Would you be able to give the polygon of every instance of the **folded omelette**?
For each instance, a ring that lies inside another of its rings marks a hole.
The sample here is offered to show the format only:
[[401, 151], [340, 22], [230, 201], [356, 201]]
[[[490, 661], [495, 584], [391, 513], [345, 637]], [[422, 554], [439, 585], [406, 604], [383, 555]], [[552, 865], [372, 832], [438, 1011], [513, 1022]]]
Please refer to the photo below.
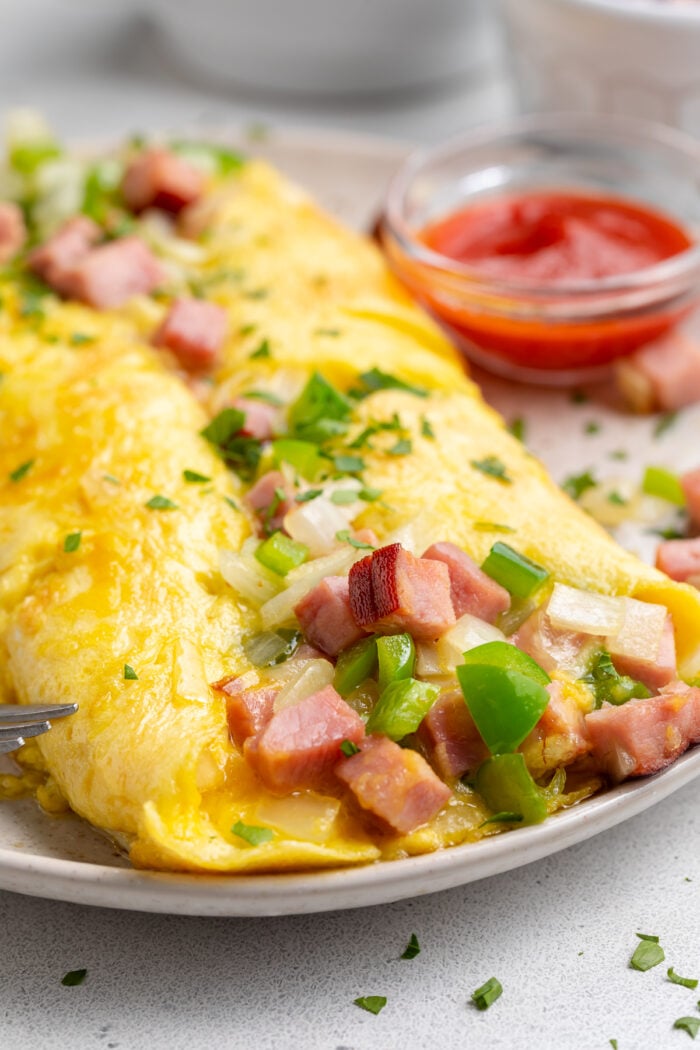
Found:
[[[261, 162], [237, 158], [220, 148], [178, 143], [169, 149], [133, 146], [106, 160], [75, 162], [37, 136], [9, 153], [15, 183], [0, 211], [0, 519], [0, 685], [3, 703], [78, 703], [80, 711], [37, 740], [43, 769], [74, 811], [121, 843], [137, 866], [168, 870], [246, 872], [357, 864], [450, 846], [534, 819], [592, 793], [607, 776], [651, 772], [696, 740], [699, 707], [692, 681], [700, 663], [700, 596], [629, 555], [569, 500], [483, 401], [450, 343], [391, 276], [377, 247], [327, 218], [305, 194]], [[663, 760], [644, 764], [627, 736], [637, 713], [661, 728]], [[624, 645], [625, 618], [659, 623], [647, 662]], [[74, 164], [72, 201], [52, 198], [56, 170]], [[461, 651], [478, 653], [473, 692], [461, 668]], [[502, 706], [506, 727], [497, 741], [492, 703]], [[3, 246], [3, 210], [17, 240]], [[673, 649], [667, 674], [656, 674], [668, 647]]]

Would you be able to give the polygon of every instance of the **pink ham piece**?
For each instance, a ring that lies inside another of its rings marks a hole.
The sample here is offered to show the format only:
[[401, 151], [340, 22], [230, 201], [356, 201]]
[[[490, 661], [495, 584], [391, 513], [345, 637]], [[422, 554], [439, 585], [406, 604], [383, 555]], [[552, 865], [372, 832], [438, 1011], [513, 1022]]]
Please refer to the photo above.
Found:
[[663, 769], [681, 755], [689, 746], [700, 742], [700, 689], [676, 682], [664, 688], [659, 695], [648, 699], [633, 699], [619, 707], [607, 705], [585, 716], [586, 728], [591, 742], [593, 757], [599, 768], [616, 781], [635, 776], [649, 775]]
[[536, 726], [524, 741], [520, 748], [525, 758], [528, 768], [536, 778], [560, 767], [569, 765], [587, 753], [590, 747], [584, 716], [575, 699], [566, 695], [560, 682], [555, 680], [546, 687], [550, 697], [548, 705]]
[[158, 262], [148, 246], [136, 236], [130, 236], [104, 244], [89, 251], [66, 276], [66, 288], [64, 293], [97, 309], [107, 309], [119, 307], [136, 294], [148, 294], [163, 281], [163, 272]]
[[656, 567], [674, 580], [680, 582], [700, 582], [700, 537], [689, 539], [667, 540], [658, 545], [656, 556]]
[[357, 745], [364, 739], [364, 722], [330, 685], [318, 692], [274, 714], [265, 728], [247, 740], [244, 746], [244, 754], [264, 784], [273, 791], [285, 792], [322, 786], [338, 760], [341, 743], [346, 739]]
[[686, 505], [691, 521], [696, 528], [700, 528], [700, 468], [682, 474], [680, 480], [686, 500]]
[[674, 628], [672, 619], [669, 615], [666, 620], [658, 651], [655, 657], [647, 659], [636, 657], [626, 657], [615, 653], [612, 658], [615, 667], [618, 672], [640, 681], [649, 689], [654, 692], [676, 680], [678, 675]]
[[55, 291], [64, 296], [73, 296], [75, 267], [87, 256], [100, 239], [101, 235], [100, 227], [86, 216], [76, 216], [68, 221], [44, 243], [31, 252], [28, 259], [29, 268]]
[[489, 757], [489, 753], [474, 723], [461, 691], [453, 691], [441, 695], [431, 708], [419, 727], [417, 734], [426, 751], [429, 760], [442, 778], [456, 778], [475, 769]]
[[508, 610], [511, 603], [510, 593], [492, 579], [459, 547], [449, 542], [441, 542], [432, 545], [423, 555], [423, 559], [431, 559], [444, 563], [448, 569], [452, 602], [457, 619], [467, 613], [493, 624], [499, 614]]
[[615, 367], [616, 382], [623, 397], [634, 410], [643, 412], [676, 410], [700, 400], [700, 341], [681, 331], [674, 329], [619, 361]]
[[228, 321], [225, 309], [215, 303], [193, 298], [178, 298], [172, 303], [166, 316], [152, 338], [153, 345], [168, 349], [182, 368], [189, 372], [212, 371], [220, 362], [220, 356], [226, 333]]
[[21, 249], [26, 241], [26, 228], [21, 208], [12, 201], [0, 202], [0, 265], [10, 261]]
[[363, 740], [359, 753], [338, 762], [335, 772], [339, 779], [348, 786], [362, 808], [368, 810], [400, 834], [407, 834], [434, 818], [451, 796], [451, 791], [436, 775], [422, 756], [410, 749], [404, 749], [384, 736], [372, 735]]
[[293, 610], [308, 641], [328, 655], [335, 657], [344, 649], [354, 644], [364, 636], [365, 632], [356, 624], [351, 611], [349, 595], [349, 583], [347, 577], [329, 576], [324, 579], [305, 595]]
[[356, 622], [361, 627], [386, 633], [407, 631], [417, 640], [428, 641], [438, 638], [455, 623], [456, 618], [450, 595], [450, 579], [447, 566], [438, 561], [417, 559], [397, 543], [381, 548], [352, 566], [349, 576], [351, 610]]
[[[280, 471], [270, 471], [261, 477], [249, 491], [245, 498], [248, 505], [255, 513], [268, 532], [273, 532], [282, 528], [284, 517], [294, 506], [295, 489]], [[278, 501], [276, 493], [284, 493], [286, 497]], [[274, 513], [270, 514], [270, 509], [274, 506]]]
[[262, 441], [270, 440], [274, 436], [279, 420], [279, 412], [273, 405], [251, 398], [239, 397], [233, 401], [232, 406], [244, 414], [245, 420], [242, 431], [246, 436]]
[[274, 711], [273, 705], [279, 689], [272, 687], [252, 688], [244, 688], [242, 677], [233, 676], [213, 684], [212, 688], [224, 693], [227, 698], [226, 704], [229, 733], [234, 743], [241, 749], [247, 739], [262, 731], [272, 718]]
[[152, 207], [176, 214], [201, 196], [205, 185], [204, 175], [184, 159], [167, 150], [154, 148], [143, 153], [128, 165], [122, 183], [122, 194], [127, 207], [136, 213]]

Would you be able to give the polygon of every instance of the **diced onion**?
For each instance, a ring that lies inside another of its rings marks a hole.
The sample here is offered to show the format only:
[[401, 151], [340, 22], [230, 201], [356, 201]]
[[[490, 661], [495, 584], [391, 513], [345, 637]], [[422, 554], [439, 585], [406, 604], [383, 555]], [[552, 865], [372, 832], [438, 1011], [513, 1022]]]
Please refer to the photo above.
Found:
[[436, 537], [434, 523], [430, 523], [425, 515], [418, 516], [392, 532], [384, 541], [384, 545], [400, 543], [402, 547], [417, 556], [421, 556], [425, 550], [441, 537]]
[[327, 554], [338, 546], [337, 533], [346, 529], [348, 524], [346, 517], [339, 508], [323, 497], [319, 497], [306, 503], [297, 505], [294, 509], [285, 515], [284, 522], [285, 529], [292, 538], [308, 547], [312, 558]]
[[506, 636], [496, 627], [470, 614], [464, 614], [453, 627], [440, 638], [436, 645], [437, 657], [444, 670], [452, 669], [462, 662], [462, 654], [466, 651], [488, 642], [497, 641], [507, 641]]
[[616, 635], [622, 627], [623, 615], [623, 603], [621, 598], [606, 596], [582, 590], [562, 584], [555, 583], [547, 608], [547, 614], [553, 626], [586, 634], [603, 636]]
[[630, 519], [636, 519], [638, 510], [639, 500], [636, 484], [628, 478], [609, 478], [586, 490], [579, 498], [579, 505], [604, 527], [613, 528]]
[[623, 616], [621, 628], [616, 634], [606, 639], [606, 645], [611, 654], [637, 659], [652, 663], [657, 659], [668, 612], [665, 606], [640, 601], [630, 598], [622, 598]]
[[242, 597], [258, 605], [267, 602], [278, 593], [281, 580], [262, 566], [255, 558], [253, 553], [259, 542], [252, 538], [244, 543], [240, 553], [224, 549], [219, 552], [219, 567], [224, 580]]
[[439, 657], [436, 643], [420, 643], [416, 645], [416, 655], [415, 672], [419, 678], [424, 678], [439, 677], [443, 675], [444, 671]]
[[9, 111], [5, 123], [5, 131], [6, 143], [9, 151], [16, 147], [52, 141], [53, 135], [45, 118], [41, 112], [30, 107], [17, 107]]
[[81, 211], [84, 192], [84, 168], [77, 160], [69, 158], [58, 158], [46, 162], [36, 171], [35, 180], [36, 202], [33, 207], [32, 216], [37, 229], [38, 236], [42, 239], [50, 235], [65, 221]]
[[259, 805], [256, 812], [256, 819], [266, 825], [272, 826], [290, 838], [322, 844], [326, 842], [331, 834], [340, 809], [340, 802], [336, 799], [307, 792], [283, 798], [269, 798]]
[[211, 695], [209, 685], [204, 670], [201, 653], [197, 646], [187, 639], [180, 639], [177, 644], [175, 662], [175, 692], [177, 696], [189, 701], [204, 702], [209, 702]]
[[305, 662], [297, 676], [291, 679], [279, 692], [274, 702], [274, 708], [276, 712], [296, 704], [307, 697], [311, 696], [333, 682], [335, 672], [333, 666], [327, 659], [314, 659]]
[[268, 629], [294, 624], [295, 620], [294, 608], [303, 597], [327, 576], [346, 575], [354, 562], [365, 556], [367, 552], [347, 546], [321, 558], [316, 559], [289, 572], [285, 579], [288, 585], [285, 590], [266, 601], [260, 610], [263, 628]]
[[284, 657], [289, 654], [296, 645], [300, 636], [294, 632], [287, 632], [286, 638], [276, 632], [264, 631], [249, 639], [244, 646], [245, 656], [257, 667], [267, 667], [277, 664]]

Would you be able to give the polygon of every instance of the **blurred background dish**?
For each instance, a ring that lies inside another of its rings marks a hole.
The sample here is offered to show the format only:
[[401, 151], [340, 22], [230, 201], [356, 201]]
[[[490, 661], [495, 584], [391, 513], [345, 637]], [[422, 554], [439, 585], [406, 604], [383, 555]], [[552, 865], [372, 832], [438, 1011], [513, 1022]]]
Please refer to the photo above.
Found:
[[495, 14], [489, 0], [335, 0], [200, 0], [196, 4], [177, 0], [142, 0], [141, 7], [152, 12], [162, 33], [183, 63], [203, 78], [269, 91], [337, 95], [383, 92], [440, 83], [478, 69], [491, 57], [496, 29]]
[[518, 104], [522, 110], [565, 110], [629, 115], [657, 121], [700, 135], [700, 3], [664, 3], [658, 0], [501, 0], [510, 42], [510, 53], [518, 91]]

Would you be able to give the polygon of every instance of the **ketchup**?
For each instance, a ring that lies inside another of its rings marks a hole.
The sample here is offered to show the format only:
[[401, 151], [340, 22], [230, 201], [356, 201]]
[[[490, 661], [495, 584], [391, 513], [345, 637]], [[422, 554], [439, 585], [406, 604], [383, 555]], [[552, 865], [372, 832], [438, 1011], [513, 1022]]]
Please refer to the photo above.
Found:
[[476, 273], [504, 281], [524, 279], [555, 284], [630, 274], [684, 251], [692, 243], [684, 230], [669, 219], [647, 207], [630, 201], [560, 191], [498, 196], [456, 212], [423, 231], [422, 239], [431, 249], [473, 268]]
[[[499, 359], [506, 373], [585, 370], [603, 365], [662, 335], [690, 309], [689, 296], [663, 290], [644, 307], [637, 299], [631, 308], [624, 290], [596, 288], [595, 282], [637, 273], [687, 250], [694, 242], [683, 227], [654, 209], [636, 201], [561, 189], [528, 191], [493, 196], [455, 212], [423, 229], [417, 238], [434, 251], [449, 259], [467, 266], [470, 275], [441, 277], [441, 271], [422, 267], [396, 250], [393, 257], [397, 270], [416, 296], [464, 341], [468, 354], [488, 367]], [[595, 294], [605, 291], [603, 307], [595, 307]], [[557, 303], [551, 312], [546, 303]]]

